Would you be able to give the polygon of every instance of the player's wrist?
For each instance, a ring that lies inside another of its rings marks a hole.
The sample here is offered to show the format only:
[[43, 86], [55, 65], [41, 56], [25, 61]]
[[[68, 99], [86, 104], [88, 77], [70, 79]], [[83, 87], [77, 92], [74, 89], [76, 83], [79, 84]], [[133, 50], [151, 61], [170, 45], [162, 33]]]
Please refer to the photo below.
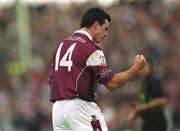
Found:
[[133, 77], [137, 75], [139, 71], [139, 68], [135, 65], [134, 65], [129, 69], [129, 73], [131, 77]]

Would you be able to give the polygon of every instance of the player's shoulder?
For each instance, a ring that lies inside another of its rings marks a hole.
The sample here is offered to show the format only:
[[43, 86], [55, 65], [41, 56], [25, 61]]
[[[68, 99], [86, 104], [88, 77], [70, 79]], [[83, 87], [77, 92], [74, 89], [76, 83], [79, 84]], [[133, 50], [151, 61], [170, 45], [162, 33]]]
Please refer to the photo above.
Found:
[[89, 53], [89, 55], [96, 51], [97, 50], [101, 50], [101, 48], [94, 43], [88, 36], [82, 33], [75, 32], [75, 34], [74, 32], [71, 36], [70, 34], [67, 38], [65, 38], [64, 42], [67, 43], [76, 43], [77, 46], [79, 51], [84, 53], [88, 55]]
[[85, 35], [80, 33], [76, 33], [72, 36], [78, 37], [76, 38], [80, 40], [77, 42], [81, 43], [79, 45], [86, 50], [101, 50], [100, 47], [99, 47], [91, 40]]
[[101, 48], [91, 41], [92, 42], [88, 42], [83, 45], [83, 48], [85, 52], [86, 52], [90, 55], [94, 53], [95, 52], [103, 52], [101, 49]]

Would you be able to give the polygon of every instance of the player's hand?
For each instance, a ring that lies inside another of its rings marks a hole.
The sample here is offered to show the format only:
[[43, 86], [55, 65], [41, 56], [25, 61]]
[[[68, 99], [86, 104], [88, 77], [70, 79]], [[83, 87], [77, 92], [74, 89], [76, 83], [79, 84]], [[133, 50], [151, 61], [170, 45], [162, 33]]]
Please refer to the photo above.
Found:
[[133, 122], [137, 116], [137, 112], [136, 114], [135, 110], [131, 110], [128, 115], [127, 118], [127, 119], [129, 122]]
[[144, 67], [146, 64], [146, 60], [144, 56], [142, 55], [136, 55], [134, 59], [134, 63], [133, 64], [136, 68], [138, 71], [139, 71], [144, 68]]
[[145, 106], [146, 105], [140, 104], [136, 103], [138, 104], [134, 105], [132, 109], [129, 113], [127, 117], [128, 121], [130, 121], [130, 122], [135, 120], [139, 115], [140, 112], [146, 109]]

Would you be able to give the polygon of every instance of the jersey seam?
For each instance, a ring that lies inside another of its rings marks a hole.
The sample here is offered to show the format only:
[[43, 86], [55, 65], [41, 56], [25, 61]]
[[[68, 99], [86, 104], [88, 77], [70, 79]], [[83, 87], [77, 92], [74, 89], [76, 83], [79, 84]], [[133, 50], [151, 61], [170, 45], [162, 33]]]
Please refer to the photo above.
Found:
[[84, 71], [88, 66], [86, 66], [86, 67], [82, 69], [78, 76], [76, 80], [76, 86], [75, 90], [77, 93], [78, 96], [78, 82], [80, 77]]

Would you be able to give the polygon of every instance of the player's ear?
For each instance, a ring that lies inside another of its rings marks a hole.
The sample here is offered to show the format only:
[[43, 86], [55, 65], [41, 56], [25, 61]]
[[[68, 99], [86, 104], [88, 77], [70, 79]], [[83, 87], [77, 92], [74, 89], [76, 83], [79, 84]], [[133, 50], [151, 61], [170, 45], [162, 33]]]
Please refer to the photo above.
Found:
[[98, 30], [100, 26], [99, 22], [97, 21], [95, 21], [93, 25], [95, 30]]

